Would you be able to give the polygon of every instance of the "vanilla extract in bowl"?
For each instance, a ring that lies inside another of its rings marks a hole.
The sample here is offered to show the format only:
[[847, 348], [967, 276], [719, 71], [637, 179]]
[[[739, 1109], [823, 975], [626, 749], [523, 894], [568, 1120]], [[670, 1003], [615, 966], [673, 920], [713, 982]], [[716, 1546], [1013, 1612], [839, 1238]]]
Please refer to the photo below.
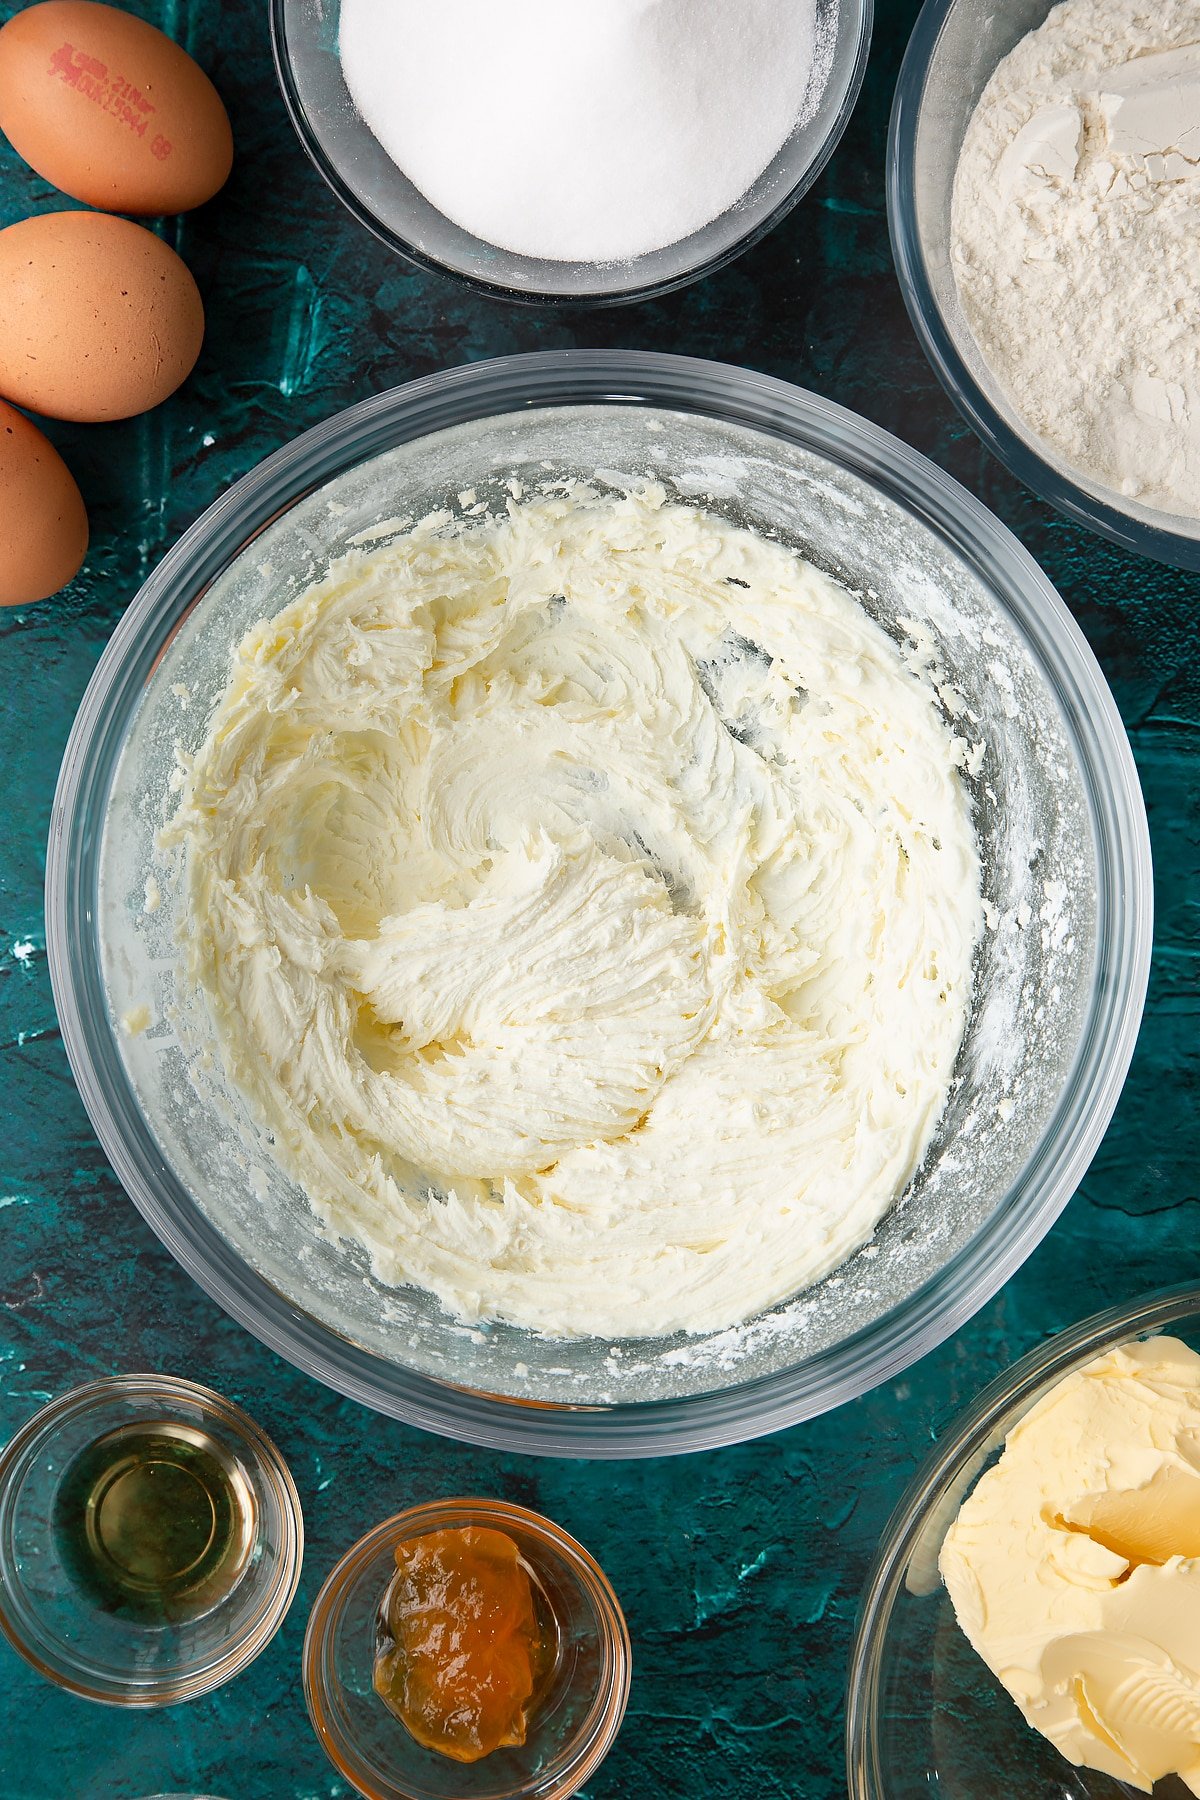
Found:
[[41, 1675], [85, 1698], [134, 1707], [169, 1705], [206, 1693], [246, 1667], [271, 1641], [296, 1593], [303, 1553], [303, 1519], [294, 1481], [277, 1448], [252, 1419], [231, 1401], [195, 1383], [159, 1373], [105, 1377], [61, 1395], [26, 1422], [0, 1451], [0, 1633]]
[[245, 1573], [255, 1541], [258, 1511], [251, 1482], [229, 1449], [200, 1428], [165, 1418], [124, 1425], [103, 1435], [79, 1454], [67, 1470], [54, 1505], [54, 1529], [64, 1566], [83, 1594], [100, 1607], [142, 1624], [179, 1622], [199, 1616], [228, 1598]]

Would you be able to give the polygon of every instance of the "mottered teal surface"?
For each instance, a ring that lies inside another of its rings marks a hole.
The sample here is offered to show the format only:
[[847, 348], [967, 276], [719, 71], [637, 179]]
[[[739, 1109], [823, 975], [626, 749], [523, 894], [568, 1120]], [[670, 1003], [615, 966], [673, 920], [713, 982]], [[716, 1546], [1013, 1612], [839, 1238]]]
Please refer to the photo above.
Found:
[[[91, 513], [94, 540], [83, 575], [58, 599], [0, 616], [3, 806], [0, 858], [0, 1437], [7, 1437], [48, 1398], [99, 1374], [161, 1368], [207, 1382], [246, 1406], [276, 1439], [295, 1472], [309, 1528], [304, 1582], [285, 1629], [251, 1670], [208, 1698], [163, 1713], [118, 1714], [55, 1691], [0, 1645], [0, 1800], [121, 1800], [169, 1789], [202, 1789], [236, 1800], [330, 1800], [345, 1794], [306, 1723], [298, 1673], [304, 1619], [323, 1575], [363, 1528], [406, 1504], [451, 1492], [493, 1493], [546, 1511], [592, 1548], [622, 1595], [635, 1644], [628, 1720], [611, 1757], [585, 1788], [590, 1800], [825, 1800], [843, 1793], [842, 1687], [858, 1592], [885, 1518], [934, 1436], [989, 1378], [1047, 1334], [1097, 1308], [1200, 1272], [1200, 1188], [1196, 1177], [1199, 579], [1134, 559], [1061, 519], [1000, 469], [956, 416], [927, 368], [904, 314], [889, 255], [882, 181], [886, 116], [916, 0], [882, 0], [866, 86], [850, 128], [820, 182], [772, 236], [718, 276], [652, 304], [600, 313], [509, 307], [397, 261], [344, 215], [295, 144], [273, 79], [264, 0], [134, 0], [134, 8], [175, 35], [213, 75], [231, 111], [239, 154], [229, 188], [200, 212], [162, 227], [193, 268], [208, 306], [208, 338], [196, 373], [177, 396], [146, 418], [108, 426], [47, 428], [77, 474]], [[1156, 862], [1157, 928], [1148, 1010], [1129, 1082], [1099, 1155], [1063, 1218], [1016, 1278], [970, 1325], [902, 1378], [830, 1416], [748, 1446], [685, 1459], [624, 1465], [554, 1463], [494, 1455], [425, 1436], [341, 1400], [277, 1359], [217, 1309], [159, 1247], [107, 1167], [71, 1081], [51, 1002], [42, 914], [45, 836], [58, 763], [77, 702], [108, 636], [148, 570], [199, 512], [264, 455], [331, 413], [382, 388], [468, 359], [569, 345], [624, 345], [744, 362], [852, 406], [932, 456], [996, 511], [1050, 573], [1095, 648], [1126, 720], [1146, 793]], [[66, 204], [0, 143], [0, 224]]]

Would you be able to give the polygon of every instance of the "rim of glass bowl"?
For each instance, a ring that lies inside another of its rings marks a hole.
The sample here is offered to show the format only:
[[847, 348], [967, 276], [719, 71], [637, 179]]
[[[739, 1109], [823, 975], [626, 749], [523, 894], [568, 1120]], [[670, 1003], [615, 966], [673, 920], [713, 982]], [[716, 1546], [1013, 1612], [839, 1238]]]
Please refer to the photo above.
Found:
[[[371, 1800], [420, 1800], [422, 1789], [372, 1785], [376, 1772], [361, 1759], [355, 1745], [339, 1726], [336, 1696], [340, 1684], [329, 1653], [342, 1608], [364, 1570], [383, 1548], [428, 1531], [470, 1524], [510, 1525], [537, 1539], [552, 1558], [568, 1566], [593, 1603], [601, 1626], [602, 1670], [596, 1699], [576, 1734], [579, 1743], [569, 1762], [548, 1785], [535, 1788], [539, 1800], [564, 1800], [574, 1795], [607, 1754], [622, 1724], [630, 1689], [632, 1653], [627, 1623], [613, 1587], [591, 1553], [555, 1522], [531, 1510], [498, 1500], [470, 1496], [425, 1502], [392, 1516], [361, 1537], [341, 1558], [323, 1584], [310, 1612], [302, 1652], [304, 1694], [311, 1724], [329, 1760], [341, 1776]], [[507, 1790], [497, 1791], [492, 1800], [503, 1800]]]
[[1062, 471], [1019, 432], [983, 391], [961, 352], [938, 303], [924, 257], [916, 215], [914, 171], [917, 134], [928, 72], [942, 31], [958, 0], [926, 0], [914, 27], [900, 68], [889, 124], [886, 165], [887, 210], [894, 263], [909, 318], [923, 350], [944, 390], [983, 443], [1015, 477], [1067, 516], [1136, 554], [1185, 569], [1200, 570], [1200, 520], [1191, 534], [1169, 528], [1169, 513], [1156, 512], [1161, 525], [1132, 515], [1107, 502]]
[[[838, 146], [858, 100], [868, 61], [872, 34], [874, 0], [852, 0], [859, 12], [858, 35], [853, 59], [847, 67], [844, 93], [827, 135], [810, 162], [776, 206], [730, 245], [681, 272], [660, 281], [636, 282], [610, 292], [549, 292], [537, 289], [517, 289], [453, 267], [419, 249], [378, 217], [351, 189], [314, 130], [294, 79], [288, 45], [287, 15], [293, 0], [270, 0], [270, 23], [273, 58], [285, 108], [304, 152], [325, 183], [353, 218], [388, 248], [415, 266], [448, 278], [491, 297], [523, 305], [609, 307], [660, 297], [725, 268], [777, 227], [816, 182]], [[644, 259], [634, 258], [629, 265], [634, 268]]]
[[[562, 1456], [628, 1457], [700, 1450], [761, 1435], [830, 1409], [895, 1375], [950, 1335], [998, 1290], [1046, 1233], [1083, 1176], [1115, 1107], [1137, 1036], [1149, 969], [1152, 905], [1150, 843], [1140, 785], [1116, 705], [1082, 633], [1041, 569], [1002, 524], [948, 475], [896, 438], [835, 403], [754, 371], [659, 353], [573, 350], [509, 357], [428, 376], [361, 402], [309, 431], [259, 464], [208, 508], [153, 571], [117, 626], [83, 697], [64, 757], [52, 811], [46, 875], [47, 957], [64, 1043], [86, 1109], [116, 1173], [152, 1228], [178, 1261], [226, 1311], [294, 1365], [353, 1399], [417, 1426], [488, 1447]], [[865, 478], [923, 522], [987, 579], [1036, 653], [1059, 698], [1079, 755], [1099, 857], [1096, 971], [1086, 1027], [1050, 1124], [1020, 1177], [976, 1237], [900, 1307], [806, 1362], [709, 1394], [605, 1406], [533, 1406], [444, 1384], [362, 1350], [306, 1314], [234, 1256], [166, 1164], [126, 1078], [107, 1008], [95, 923], [99, 846], [107, 796], [128, 724], [162, 644], [181, 615], [262, 526], [337, 471], [391, 446], [461, 422], [531, 407], [586, 404], [650, 405], [718, 417], [812, 449]]]
[[[39, 1409], [0, 1451], [0, 1631], [15, 1651], [45, 1679], [86, 1699], [116, 1705], [145, 1708], [177, 1704], [205, 1694], [240, 1673], [267, 1647], [282, 1625], [298, 1587], [303, 1559], [304, 1530], [301, 1503], [291, 1472], [272, 1440], [245, 1411], [215, 1391], [184, 1379], [157, 1374], [130, 1374], [103, 1378], [73, 1389]], [[221, 1656], [187, 1674], [106, 1679], [82, 1658], [74, 1664], [39, 1631], [36, 1610], [24, 1603], [24, 1590], [10, 1541], [14, 1510], [26, 1475], [36, 1458], [66, 1424], [122, 1400], [161, 1402], [166, 1410], [185, 1401], [215, 1420], [243, 1445], [254, 1468], [277, 1501], [279, 1520], [274, 1546], [276, 1563], [272, 1582], [239, 1637], [228, 1642]]]
[[1030, 1404], [1040, 1389], [1049, 1388], [1074, 1367], [1129, 1339], [1149, 1335], [1184, 1318], [1200, 1316], [1200, 1285], [1189, 1281], [1094, 1314], [1037, 1345], [993, 1380], [955, 1420], [919, 1469], [888, 1522], [862, 1594], [848, 1673], [845, 1739], [849, 1800], [885, 1800], [887, 1789], [879, 1758], [876, 1726], [882, 1653], [893, 1607], [914, 1548], [952, 1478], [984, 1450], [1005, 1414]]

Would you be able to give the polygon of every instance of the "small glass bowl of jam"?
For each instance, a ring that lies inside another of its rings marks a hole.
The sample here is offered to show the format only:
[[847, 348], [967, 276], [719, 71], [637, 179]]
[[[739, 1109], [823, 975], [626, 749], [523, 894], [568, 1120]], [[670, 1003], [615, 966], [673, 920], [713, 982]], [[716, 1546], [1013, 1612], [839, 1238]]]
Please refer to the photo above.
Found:
[[292, 1476], [271, 1441], [241, 1409], [204, 1387], [152, 1373], [104, 1379], [74, 1390], [45, 1407], [0, 1452], [0, 1631], [42, 1676], [88, 1699], [132, 1706], [166, 1706], [207, 1692], [240, 1671], [265, 1648], [283, 1621], [298, 1584], [303, 1550], [303, 1520]]
[[625, 1620], [612, 1587], [590, 1553], [552, 1522], [528, 1510], [497, 1501], [469, 1498], [438, 1501], [408, 1510], [376, 1526], [343, 1557], [326, 1581], [311, 1611], [304, 1645], [304, 1687], [311, 1721], [332, 1765], [368, 1800], [563, 1800], [574, 1795], [606, 1755], [621, 1725], [628, 1695], [632, 1655]]

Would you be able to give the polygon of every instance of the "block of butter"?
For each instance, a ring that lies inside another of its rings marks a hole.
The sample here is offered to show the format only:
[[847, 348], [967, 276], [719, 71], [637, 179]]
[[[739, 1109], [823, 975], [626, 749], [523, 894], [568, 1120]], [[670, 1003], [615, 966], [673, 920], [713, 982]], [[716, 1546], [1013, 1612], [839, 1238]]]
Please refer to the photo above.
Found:
[[1057, 1384], [1010, 1432], [998, 1463], [980, 1478], [945, 1537], [938, 1564], [961, 1628], [1033, 1725], [1073, 1763], [1097, 1769], [1149, 1793], [1155, 1780], [1174, 1772], [1200, 1797], [1200, 1356], [1179, 1340], [1161, 1337], [1111, 1350]]

